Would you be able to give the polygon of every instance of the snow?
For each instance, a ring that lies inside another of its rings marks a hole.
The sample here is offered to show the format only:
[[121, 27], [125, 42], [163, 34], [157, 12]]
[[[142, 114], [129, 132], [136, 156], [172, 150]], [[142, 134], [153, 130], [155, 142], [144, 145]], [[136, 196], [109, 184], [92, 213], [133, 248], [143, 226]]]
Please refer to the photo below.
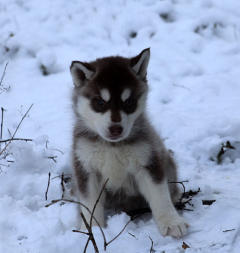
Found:
[[[184, 252], [182, 245], [183, 241], [189, 245], [187, 252], [199, 252], [238, 253], [240, 246], [240, 200], [239, 193], [240, 163], [239, 143], [240, 139], [240, 119], [239, 115], [240, 97], [239, 71], [240, 59], [240, 2], [235, 0], [224, 1], [212, 0], [193, 1], [189, 0], [156, 1], [152, 0], [131, 1], [117, 0], [67, 1], [61, 0], [43, 1], [25, 0], [2, 0], [0, 4], [0, 74], [8, 61], [6, 73], [0, 91], [0, 107], [4, 108], [3, 140], [9, 138], [9, 131], [13, 133], [27, 109], [33, 104], [32, 108], [20, 127], [16, 136], [20, 138], [32, 138], [33, 142], [14, 141], [9, 145], [7, 158], [0, 161], [0, 252], [15, 253], [60, 252], [83, 252], [86, 240], [86, 235], [71, 232], [78, 227], [76, 205], [69, 203], [45, 207], [51, 200], [61, 198], [61, 172], [67, 174], [71, 171], [70, 160], [72, 121], [71, 95], [72, 83], [69, 71], [71, 60], [91, 61], [98, 57], [113, 55], [134, 56], [147, 47], [151, 47], [151, 57], [148, 75], [150, 90], [148, 105], [150, 118], [169, 149], [173, 150], [179, 167], [179, 180], [189, 180], [185, 185], [187, 190], [200, 188], [201, 192], [192, 200], [194, 212], [184, 211], [183, 215], [190, 225], [189, 232], [183, 239], [164, 238], [160, 235], [152, 218], [130, 223], [122, 235], [107, 247], [107, 252], [121, 252], [140, 253], [150, 252], [152, 237], [154, 252]], [[128, 221], [129, 217], [125, 213], [109, 217], [108, 226], [105, 230], [107, 241], [114, 237]], [[227, 150], [221, 164], [217, 164], [217, 156], [222, 144], [227, 141], [236, 146], [236, 150]], [[101, 234], [98, 229], [94, 227], [94, 233], [100, 252], [104, 252]], [[201, 205], [204, 199], [216, 199], [211, 206]], [[51, 178], [47, 202], [45, 196], [50, 171]], [[95, 252], [90, 244], [87, 252]], [[69, 197], [69, 190], [66, 184], [66, 196]], [[56, 162], [50, 158], [56, 156]], [[10, 86], [9, 91], [4, 89]]]

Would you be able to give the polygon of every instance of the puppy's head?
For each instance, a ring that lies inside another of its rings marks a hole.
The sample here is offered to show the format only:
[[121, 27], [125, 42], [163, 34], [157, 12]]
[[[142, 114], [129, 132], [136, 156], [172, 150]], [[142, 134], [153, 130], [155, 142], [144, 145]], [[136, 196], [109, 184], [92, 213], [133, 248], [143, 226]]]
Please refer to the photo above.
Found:
[[133, 58], [113, 57], [109, 57], [98, 59], [96, 61], [88, 63], [76, 61], [73, 61], [70, 68], [73, 80], [75, 86], [74, 91], [74, 105], [76, 114], [84, 121], [85, 125], [104, 139], [110, 142], [117, 142], [123, 140], [129, 136], [135, 121], [144, 111], [147, 93], [147, 83], [146, 79], [148, 62], [150, 57], [150, 49], [145, 49], [140, 54]]

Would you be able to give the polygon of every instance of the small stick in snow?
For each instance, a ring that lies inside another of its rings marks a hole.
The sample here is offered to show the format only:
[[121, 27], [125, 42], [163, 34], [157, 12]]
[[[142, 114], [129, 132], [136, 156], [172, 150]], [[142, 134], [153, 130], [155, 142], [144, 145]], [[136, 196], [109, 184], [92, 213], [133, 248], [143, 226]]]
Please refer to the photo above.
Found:
[[[95, 221], [101, 232], [103, 238], [104, 244], [104, 250], [106, 250], [107, 246], [119, 237], [123, 232], [130, 222], [142, 215], [135, 215], [135, 216], [130, 218], [130, 219], [125, 225], [119, 233], [113, 238], [109, 241], [107, 243], [106, 237], [101, 226], [100, 225], [97, 219], [95, 218], [94, 213], [96, 207], [100, 199], [104, 189], [108, 181], [108, 178], [103, 185], [103, 186], [99, 195], [95, 203], [94, 207], [92, 211], [85, 205], [81, 202], [69, 199], [61, 199], [53, 200], [48, 204], [44, 206], [47, 207], [48, 207], [59, 202], [68, 202], [77, 204], [86, 209], [88, 213], [92, 214], [91, 215], [90, 222], [91, 220], [91, 219]], [[85, 246], [84, 252], [86, 252], [87, 246], [88, 248], [89, 241], [92, 241], [91, 237], [92, 238], [94, 238], [92, 231], [92, 226], [89, 225], [91, 224], [85, 224], [87, 223], [86, 218], [84, 222], [84, 218], [85, 218], [82, 213], [81, 211], [81, 215], [83, 219], [83, 221], [88, 231], [88, 233], [76, 230], [73, 231], [85, 234], [89, 236]], [[99, 251], [95, 251], [95, 253], [97, 252]], [[89, 230], [90, 228], [90, 232]]]
[[[90, 241], [90, 237], [88, 237], [88, 239], [85, 245], [84, 252], [82, 253], [86, 253], [87, 248]], [[96, 251], [94, 252], [96, 253]]]
[[231, 141], [226, 141], [226, 143], [222, 143], [221, 148], [218, 153], [217, 156], [217, 164], [221, 164], [222, 162], [222, 157], [225, 153], [227, 150], [231, 149], [235, 149], [235, 147], [229, 142]]
[[4, 70], [2, 74], [0, 82], [0, 86], [2, 86], [2, 83], [6, 73], [7, 65], [8, 67], [8, 62], [7, 62], [4, 68]]
[[[65, 178], [64, 176], [64, 182], [65, 182], [71, 179], [72, 174], [64, 174]], [[61, 178], [62, 175], [59, 175], [54, 177], [51, 179], [53, 180], [57, 178]], [[66, 178], [66, 176], [67, 176], [67, 177]]]
[[33, 105], [33, 103], [26, 112], [21, 119], [14, 132], [11, 139], [0, 152], [0, 157], [7, 148], [14, 138], [17, 132], [23, 121], [26, 117], [31, 109]]
[[[183, 188], [183, 192], [178, 202], [175, 203], [175, 205], [176, 209], [180, 210], [193, 211], [192, 209], [185, 208], [186, 204], [187, 204], [193, 207], [193, 206], [192, 202], [191, 204], [192, 198], [190, 198], [196, 195], [201, 191], [199, 187], [197, 191], [195, 191], [191, 190], [186, 192], [185, 185], [182, 183], [189, 182], [188, 180], [184, 180], [186, 181], [172, 182], [167, 182], [170, 183], [176, 183], [181, 184]], [[183, 201], [183, 199], [188, 199], [185, 201]]]
[[8, 133], [11, 138], [12, 136], [12, 135], [8, 127]]
[[128, 233], [128, 234], [137, 239], [135, 235], [129, 232]]
[[182, 183], [189, 182], [188, 180], [184, 180], [186, 181], [181, 181], [171, 182], [173, 181], [167, 183], [170, 183], [181, 184], [183, 188], [184, 191], [182, 196], [186, 195], [185, 194], [185, 185]]
[[99, 253], [99, 251], [94, 237], [92, 231], [92, 227], [90, 227], [90, 226], [86, 220], [86, 219], [83, 213], [81, 212], [80, 214], [84, 223], [86, 228], [87, 228], [89, 235], [89, 237], [84, 250], [84, 253], [86, 252], [90, 239], [92, 243], [95, 251], [95, 253]]
[[29, 141], [33, 141], [33, 139], [25, 138], [12, 138], [8, 139], [0, 140], [0, 143], [4, 143], [12, 141], [24, 141], [28, 142]]
[[49, 156], [46, 158], [51, 159], [56, 163], [57, 163], [57, 159], [56, 161], [57, 156]]
[[149, 235], [149, 239], [151, 240], [151, 247], [149, 252], [152, 253], [156, 252], [153, 248], [153, 244], [154, 244], [152, 239]]
[[173, 86], [185, 89], [189, 91], [191, 91], [191, 89], [187, 87], [183, 86], [185, 85], [180, 85], [173, 83]]
[[235, 229], [230, 229], [222, 231], [223, 232], [229, 232], [237, 230]]
[[3, 126], [4, 112], [5, 110], [2, 106], [1, 108], [1, 129], [0, 136], [0, 140], [2, 140], [3, 132]]
[[72, 232], [83, 233], [81, 234], [89, 235], [89, 233], [87, 232], [82, 231], [78, 230], [74, 230], [76, 229], [72, 230]]
[[62, 195], [62, 200], [64, 197], [65, 190], [64, 181], [64, 173], [62, 173], [61, 177], [61, 181]]
[[202, 204], [205, 205], [211, 205], [217, 200], [202, 200]]
[[47, 150], [48, 149], [51, 150], [56, 151], [62, 154], [63, 156], [64, 154], [64, 152], [59, 149], [55, 148], [51, 148], [49, 149], [48, 145], [49, 141], [50, 140], [46, 140], [45, 146]]
[[122, 229], [117, 235], [104, 245], [104, 250], [106, 250], [106, 247], [120, 236], [122, 233], [132, 220], [131, 218], [125, 225]]
[[108, 181], [109, 181], [109, 177], [105, 182], [102, 187], [99, 195], [95, 203], [91, 214], [90, 223], [90, 227], [92, 227], [92, 222], [94, 213], [97, 205], [100, 199], [105, 188]]
[[182, 246], [182, 247], [185, 251], [188, 247], [189, 248], [191, 247], [186, 243], [183, 241]]
[[45, 194], [45, 199], [47, 202], [47, 197], [50, 184], [51, 173], [49, 171], [48, 176], [48, 181], [47, 188]]
[[[74, 203], [79, 205], [87, 210], [87, 212], [91, 214], [92, 213], [88, 207], [82, 203], [82, 202], [69, 199], [56, 199], [58, 200], [53, 200], [48, 204], [44, 206], [47, 207], [48, 207], [55, 204], [59, 202], [65, 202]], [[93, 218], [94, 220], [98, 226], [100, 230], [104, 241], [104, 246], [106, 243], [106, 237], [101, 226], [100, 225], [98, 221], [93, 214]]]

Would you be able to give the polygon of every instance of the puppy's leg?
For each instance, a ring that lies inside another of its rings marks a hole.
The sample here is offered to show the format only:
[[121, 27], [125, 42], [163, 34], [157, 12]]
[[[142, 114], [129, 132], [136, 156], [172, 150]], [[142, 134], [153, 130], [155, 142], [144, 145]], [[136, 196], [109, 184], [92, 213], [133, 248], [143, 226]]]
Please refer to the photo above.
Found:
[[165, 160], [166, 158], [165, 172], [164, 172], [169, 183], [168, 182], [169, 191], [170, 189], [170, 194], [172, 201], [174, 204], [178, 202], [181, 197], [181, 192], [177, 183], [173, 183], [173, 182], [177, 182], [177, 168], [175, 163], [170, 153], [169, 156], [167, 153]]
[[[79, 162], [75, 165], [75, 173], [77, 182], [76, 182], [78, 190], [78, 198], [80, 202], [81, 202], [88, 207], [91, 212], [93, 212], [92, 211], [101, 191], [102, 184], [98, 179], [95, 173], [94, 172], [88, 173]], [[105, 196], [104, 192], [103, 192], [94, 212], [94, 216], [97, 220], [100, 226], [103, 227], [105, 226], [104, 213], [104, 206]], [[81, 210], [86, 219], [88, 223], [90, 222], [91, 214], [83, 207], [81, 207]], [[85, 225], [82, 221], [81, 228], [81, 229], [85, 229]], [[93, 225], [97, 225], [93, 218]]]
[[180, 217], [173, 205], [170, 194], [168, 185], [166, 179], [163, 179], [159, 182], [154, 182], [154, 181], [150, 174], [147, 170], [141, 169], [136, 177], [139, 189], [141, 193], [145, 198], [149, 205], [152, 211], [153, 216], [157, 224], [160, 231], [163, 236], [168, 235], [175, 237], [180, 237], [187, 233], [187, 227], [188, 226], [182, 217]]

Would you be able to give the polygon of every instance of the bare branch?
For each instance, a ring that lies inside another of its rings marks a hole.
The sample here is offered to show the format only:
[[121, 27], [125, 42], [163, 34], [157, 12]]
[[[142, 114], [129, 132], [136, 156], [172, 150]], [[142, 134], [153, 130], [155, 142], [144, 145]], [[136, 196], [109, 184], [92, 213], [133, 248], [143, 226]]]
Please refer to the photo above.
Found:
[[[69, 177], [65, 177], [64, 180], [65, 182], [66, 178], [71, 178], [72, 174], [68, 173], [69, 174], [64, 174], [64, 176], [68, 176]], [[61, 178], [62, 175], [59, 175], [54, 177], [51, 179], [53, 180], [57, 178]]]
[[136, 236], [133, 234], [129, 232], [127, 233], [136, 239]]
[[87, 248], [90, 241], [90, 237], [89, 236], [85, 246], [84, 251], [83, 253], [86, 253]]
[[31, 109], [33, 105], [34, 104], [32, 104], [23, 116], [20, 121], [12, 136], [11, 140], [7, 143], [3, 149], [1, 150], [0, 155], [0, 157], [7, 148], [14, 138], [17, 132], [23, 121], [26, 117]]
[[12, 135], [8, 127], [8, 133], [11, 138], [12, 136]]
[[235, 229], [229, 229], [222, 231], [223, 232], [229, 232], [237, 230]]
[[185, 185], [182, 183], [189, 182], [188, 180], [184, 180], [186, 181], [181, 181], [171, 182], [167, 182], [170, 183], [181, 184], [183, 188], [184, 191], [183, 196], [185, 193]]
[[3, 132], [3, 124], [4, 112], [5, 110], [2, 106], [1, 108], [1, 129], [0, 136], [0, 140], [2, 140]]
[[151, 240], [151, 247], [149, 252], [152, 253], [156, 252], [155, 251], [153, 248], [153, 244], [154, 244], [152, 239], [149, 235], [149, 239]]
[[49, 148], [48, 146], [49, 140], [46, 140], [45, 146], [47, 150], [48, 149], [54, 151], [56, 151], [62, 154], [63, 156], [64, 154], [64, 152], [59, 149], [55, 148]]
[[82, 231], [78, 230], [72, 230], [72, 232], [75, 232], [84, 234], [89, 236], [89, 233], [87, 232]]
[[8, 63], [6, 63], [6, 66], [5, 64], [4, 70], [1, 77], [0, 84], [0, 94], [4, 92], [8, 92], [10, 90], [10, 86], [6, 87], [3, 85], [3, 80], [5, 76]]
[[56, 161], [57, 156], [48, 156], [47, 158], [52, 160], [56, 163], [57, 163], [57, 159]]
[[64, 197], [65, 190], [64, 183], [64, 173], [62, 173], [61, 177], [61, 181], [62, 195], [62, 200]]
[[105, 188], [107, 183], [109, 180], [109, 178], [107, 178], [107, 179], [103, 185], [99, 195], [94, 205], [91, 216], [90, 221], [90, 227], [92, 227], [92, 222], [94, 213], [97, 205], [100, 199]]
[[[192, 197], [199, 193], [200, 192], [200, 188], [196, 191], [191, 190], [186, 192], [185, 185], [182, 183], [189, 182], [188, 180], [184, 180], [186, 181], [173, 182], [169, 182], [167, 183], [172, 183], [181, 184], [183, 188], [183, 192], [179, 200], [175, 204], [175, 208], [179, 210], [193, 211], [193, 209], [190, 209], [186, 208], [186, 204], [187, 204], [193, 207], [193, 204], [191, 203], [192, 199]], [[185, 201], [182, 199], [186, 199]]]
[[51, 173], [49, 171], [48, 176], [48, 181], [47, 188], [45, 194], [45, 199], [47, 202], [47, 197], [50, 184]]
[[3, 143], [15, 141], [24, 141], [28, 142], [29, 141], [33, 141], [33, 139], [23, 138], [12, 138], [8, 139], [0, 140], [0, 143]]
[[[103, 192], [109, 179], [107, 179], [103, 185], [101, 189], [100, 193], [95, 203], [92, 211], [84, 204], [81, 202], [69, 199], [63, 199], [65, 198], [54, 200], [52, 200], [52, 202], [44, 206], [48, 207], [59, 202], [68, 202], [77, 204], [86, 209], [91, 215], [89, 223], [89, 225], [85, 218], [85, 217], [81, 211], [81, 216], [86, 227], [88, 231], [88, 233], [77, 230], [73, 230], [73, 232], [77, 232], [82, 233], [89, 236], [85, 246], [84, 252], [86, 252], [89, 242], [90, 241], [91, 241], [94, 247], [96, 253], [99, 252], [97, 246], [92, 230], [92, 221], [94, 220], [98, 226], [101, 232], [104, 242], [104, 250], [106, 250], [107, 246], [110, 244], [120, 236], [132, 220], [136, 219], [138, 217], [142, 215], [140, 214], [135, 216], [129, 219], [129, 220], [124, 226], [119, 233], [115, 236], [109, 241], [107, 243], [106, 237], [104, 233], [102, 228], [97, 220], [94, 216], [94, 212], [99, 202]], [[62, 174], [61, 179], [61, 185], [63, 181], [64, 174]], [[64, 194], [64, 189], [63, 192]]]
[[84, 253], [86, 252], [87, 248], [87, 247], [88, 246], [90, 239], [92, 243], [95, 251], [95, 253], [99, 253], [99, 251], [94, 237], [92, 231], [92, 227], [90, 227], [90, 226], [86, 220], [86, 219], [83, 213], [81, 212], [80, 214], [84, 223], [86, 228], [87, 228], [89, 235], [89, 237], [84, 250]]
[[186, 243], [183, 241], [182, 246], [182, 247], [185, 251], [188, 247], [189, 248], [191, 247]]
[[[88, 213], [92, 214], [92, 213], [88, 207], [82, 203], [82, 202], [69, 199], [56, 199], [58, 200], [53, 200], [48, 204], [44, 206], [47, 207], [48, 207], [55, 204], [59, 202], [67, 202], [77, 204], [83, 207], [87, 210]], [[101, 226], [98, 221], [93, 214], [93, 218], [100, 230], [104, 241], [104, 246], [106, 243], [106, 237]]]
[[120, 236], [122, 233], [132, 220], [131, 218], [125, 225], [119, 233], [113, 238], [108, 242], [107, 242], [105, 246], [104, 244], [104, 248], [106, 251], [106, 247]]
[[0, 82], [0, 86], [2, 86], [2, 83], [6, 73], [7, 65], [8, 67], [8, 62], [7, 62], [4, 68], [4, 70], [2, 74]]

